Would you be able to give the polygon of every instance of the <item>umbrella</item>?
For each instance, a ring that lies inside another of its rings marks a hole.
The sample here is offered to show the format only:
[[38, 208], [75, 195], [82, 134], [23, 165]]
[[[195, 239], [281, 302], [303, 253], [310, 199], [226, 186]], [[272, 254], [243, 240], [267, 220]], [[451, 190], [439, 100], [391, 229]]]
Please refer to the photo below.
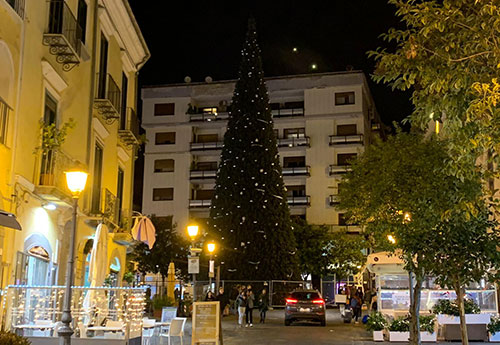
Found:
[[132, 235], [135, 240], [143, 242], [148, 245], [149, 249], [152, 248], [156, 240], [156, 231], [154, 226], [150, 219], [144, 216], [136, 217], [134, 225], [132, 231]]

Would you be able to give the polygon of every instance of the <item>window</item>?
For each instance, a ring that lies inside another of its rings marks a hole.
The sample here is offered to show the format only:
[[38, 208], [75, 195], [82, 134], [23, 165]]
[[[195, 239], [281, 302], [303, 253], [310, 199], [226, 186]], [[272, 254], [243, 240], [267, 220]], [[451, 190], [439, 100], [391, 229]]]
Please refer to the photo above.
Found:
[[305, 167], [305, 158], [304, 156], [300, 156], [298, 157], [284, 157], [284, 160], [283, 167], [287, 168], [298, 167]]
[[121, 222], [122, 214], [123, 197], [124, 195], [123, 191], [124, 187], [124, 170], [119, 167], [118, 169], [117, 190], [117, 196], [118, 206], [119, 204], [117, 219], [118, 217], [118, 224], [122, 223]]
[[154, 163], [154, 172], [156, 173], [169, 172], [174, 172], [175, 163], [173, 159], [161, 159], [159, 160], [155, 160]]
[[121, 108], [120, 125], [120, 129], [125, 130], [126, 128], [126, 119], [127, 105], [128, 85], [128, 79], [125, 73], [122, 73], [122, 83], [121, 104]]
[[98, 87], [98, 99], [106, 99], [106, 88], [107, 68], [108, 46], [108, 42], [106, 38], [101, 31], [101, 36], [100, 55], [99, 64]]
[[10, 109], [8, 105], [0, 98], [0, 144], [6, 144], [7, 140], [7, 132], [9, 113]]
[[160, 103], [154, 105], [154, 116], [170, 116], [175, 114], [175, 103]]
[[203, 107], [202, 109], [202, 113], [207, 114], [217, 114], [218, 110], [218, 108], [216, 107]]
[[342, 93], [335, 93], [335, 105], [342, 105], [355, 104], [355, 93], [353, 92], [344, 92]]
[[95, 148], [94, 161], [93, 178], [91, 207], [92, 213], [100, 213], [101, 189], [102, 174], [103, 154], [103, 148], [98, 144], [96, 144]]
[[155, 144], [158, 145], [170, 145], [175, 144], [175, 140], [176, 134], [175, 132], [159, 132], [161, 133], [156, 133], [155, 140]]
[[275, 129], [273, 130], [276, 138], [279, 138], [279, 130], [277, 129]]
[[306, 196], [306, 190], [305, 185], [299, 185], [297, 186], [288, 186], [286, 187], [287, 191], [287, 197], [301, 197]]
[[174, 189], [172, 188], [157, 188], [153, 189], [153, 201], [160, 201], [173, 200], [173, 195]]
[[337, 154], [337, 165], [341, 166], [342, 165], [350, 165], [352, 160], [356, 158], [357, 154], [355, 153], [348, 153], [344, 154]]
[[197, 143], [205, 143], [218, 142], [218, 135], [216, 134], [203, 134], [197, 136]]
[[84, 44], [85, 42], [86, 35], [87, 15], [87, 4], [85, 0], [78, 0], [78, 4], [77, 21], [81, 30], [80, 39]]
[[284, 108], [287, 109], [303, 109], [304, 107], [304, 101], [295, 101], [293, 102], [285, 102]]
[[201, 171], [210, 171], [217, 170], [217, 162], [199, 162], [194, 166], [196, 166], [196, 170]]
[[356, 135], [357, 133], [357, 128], [356, 124], [350, 124], [346, 125], [337, 125], [337, 136], [343, 136]]
[[304, 138], [305, 136], [305, 128], [293, 128], [289, 129], [284, 129], [284, 138]]
[[338, 216], [338, 225], [344, 226], [347, 225], [346, 221], [346, 217], [344, 213], [339, 213]]
[[195, 200], [210, 200], [213, 198], [215, 191], [216, 190], [197, 190]]
[[57, 113], [57, 102], [50, 94], [46, 93], [45, 98], [44, 119], [44, 123], [47, 125], [54, 124], [56, 123]]

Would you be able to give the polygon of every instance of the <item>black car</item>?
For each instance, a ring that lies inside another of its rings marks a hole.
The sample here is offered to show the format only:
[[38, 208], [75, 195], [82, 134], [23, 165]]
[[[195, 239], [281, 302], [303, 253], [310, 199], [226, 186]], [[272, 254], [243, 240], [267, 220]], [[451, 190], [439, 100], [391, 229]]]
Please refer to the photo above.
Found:
[[325, 302], [318, 290], [294, 290], [286, 300], [285, 317], [285, 325], [288, 326], [294, 321], [307, 320], [320, 322], [321, 326], [326, 326], [326, 313]]

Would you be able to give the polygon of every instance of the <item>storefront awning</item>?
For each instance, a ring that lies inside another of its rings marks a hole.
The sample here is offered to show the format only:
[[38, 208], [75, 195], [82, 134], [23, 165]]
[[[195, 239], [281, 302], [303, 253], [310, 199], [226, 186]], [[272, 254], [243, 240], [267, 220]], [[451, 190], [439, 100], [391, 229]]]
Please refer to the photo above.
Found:
[[22, 230], [21, 226], [17, 220], [15, 215], [2, 210], [0, 210], [0, 226], [2, 226], [12, 228], [18, 230]]

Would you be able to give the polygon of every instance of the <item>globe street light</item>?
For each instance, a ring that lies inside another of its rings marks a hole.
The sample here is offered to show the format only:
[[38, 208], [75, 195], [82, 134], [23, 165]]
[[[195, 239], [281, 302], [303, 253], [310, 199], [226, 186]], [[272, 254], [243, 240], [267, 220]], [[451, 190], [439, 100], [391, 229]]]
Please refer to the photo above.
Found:
[[72, 225], [72, 230], [70, 238], [69, 254], [66, 275], [66, 282], [63, 309], [61, 320], [63, 325], [59, 328], [58, 333], [61, 345], [70, 345], [73, 332], [71, 325], [72, 318], [71, 313], [71, 302], [72, 292], [71, 288], [73, 284], [74, 276], [74, 260], [75, 244], [77, 224], [76, 223], [77, 219], [78, 199], [85, 187], [88, 175], [86, 172], [80, 171], [65, 171], [67, 186], [72, 195], [73, 202]]
[[196, 301], [196, 294], [195, 290], [196, 284], [196, 274], [199, 273], [199, 259], [198, 255], [201, 251], [201, 249], [195, 247], [195, 240], [198, 235], [199, 231], [199, 226], [194, 224], [187, 226], [187, 231], [192, 243], [191, 244], [189, 262], [188, 269], [188, 273], [192, 273], [193, 296], [193, 302]]
[[209, 264], [209, 274], [208, 272], [209, 278], [209, 291], [212, 291], [212, 279], [214, 276], [214, 268], [213, 253], [215, 250], [216, 246], [214, 242], [211, 242], [207, 244], [207, 249], [210, 255]]

